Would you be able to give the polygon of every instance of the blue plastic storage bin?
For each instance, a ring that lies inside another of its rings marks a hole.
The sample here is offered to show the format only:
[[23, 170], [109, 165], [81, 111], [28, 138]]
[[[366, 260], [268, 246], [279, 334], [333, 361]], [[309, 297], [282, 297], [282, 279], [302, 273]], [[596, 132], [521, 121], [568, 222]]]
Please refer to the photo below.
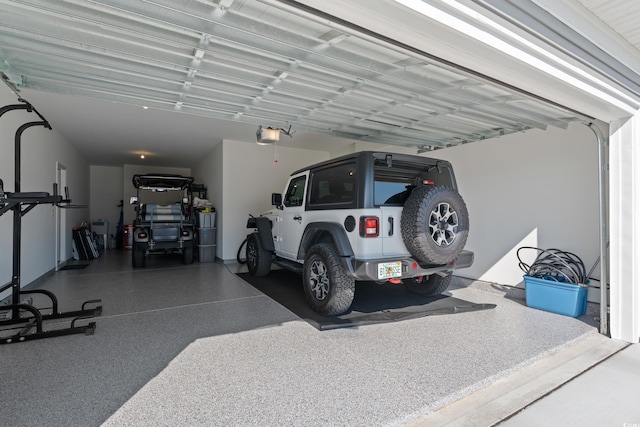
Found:
[[574, 317], [578, 317], [586, 312], [587, 304], [587, 287], [571, 283], [564, 283], [543, 279], [533, 277], [524, 275], [525, 286], [526, 302], [529, 307]]

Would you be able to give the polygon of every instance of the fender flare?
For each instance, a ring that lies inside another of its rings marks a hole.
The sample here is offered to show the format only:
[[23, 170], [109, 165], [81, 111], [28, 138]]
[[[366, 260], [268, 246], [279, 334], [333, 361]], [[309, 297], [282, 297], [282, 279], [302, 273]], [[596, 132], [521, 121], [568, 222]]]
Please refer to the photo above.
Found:
[[303, 233], [298, 251], [298, 259], [304, 259], [306, 254], [306, 250], [312, 246], [315, 242], [316, 237], [323, 232], [328, 232], [331, 236], [336, 249], [339, 256], [343, 258], [345, 257], [350, 258], [354, 258], [354, 253], [344, 228], [342, 224], [330, 222], [316, 222], [308, 224]]
[[256, 228], [258, 236], [263, 248], [268, 251], [273, 252], [275, 251], [275, 248], [273, 240], [272, 231], [271, 233], [272, 225], [271, 221], [267, 218], [263, 217], [258, 217], [248, 219], [247, 228]]

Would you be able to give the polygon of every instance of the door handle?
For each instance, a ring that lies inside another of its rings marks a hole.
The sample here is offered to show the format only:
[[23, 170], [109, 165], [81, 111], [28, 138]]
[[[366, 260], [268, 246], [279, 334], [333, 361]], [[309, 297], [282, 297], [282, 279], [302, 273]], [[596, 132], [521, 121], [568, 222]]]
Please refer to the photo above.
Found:
[[388, 217], [389, 227], [388, 235], [391, 236], [393, 236], [394, 232], [394, 218], [392, 217]]
[[302, 216], [298, 215], [297, 215], [293, 217], [293, 220], [300, 221], [302, 220]]

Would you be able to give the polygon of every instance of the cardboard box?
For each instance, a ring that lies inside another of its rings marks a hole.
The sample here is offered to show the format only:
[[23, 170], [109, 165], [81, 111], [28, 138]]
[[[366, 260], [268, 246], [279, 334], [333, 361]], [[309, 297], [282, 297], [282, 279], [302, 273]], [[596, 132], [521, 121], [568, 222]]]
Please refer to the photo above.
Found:
[[586, 312], [587, 304], [587, 286], [570, 283], [565, 283], [528, 276], [524, 276], [525, 285], [526, 303], [530, 307], [573, 317], [578, 317]]

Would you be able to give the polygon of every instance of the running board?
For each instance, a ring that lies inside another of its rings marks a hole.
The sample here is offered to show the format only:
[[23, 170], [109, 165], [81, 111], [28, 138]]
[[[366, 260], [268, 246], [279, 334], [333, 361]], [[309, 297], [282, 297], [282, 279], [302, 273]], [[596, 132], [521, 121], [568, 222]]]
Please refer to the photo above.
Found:
[[303, 272], [303, 265], [299, 263], [288, 260], [281, 258], [277, 258], [273, 260], [273, 264], [290, 271], [294, 272], [298, 274], [302, 274]]

